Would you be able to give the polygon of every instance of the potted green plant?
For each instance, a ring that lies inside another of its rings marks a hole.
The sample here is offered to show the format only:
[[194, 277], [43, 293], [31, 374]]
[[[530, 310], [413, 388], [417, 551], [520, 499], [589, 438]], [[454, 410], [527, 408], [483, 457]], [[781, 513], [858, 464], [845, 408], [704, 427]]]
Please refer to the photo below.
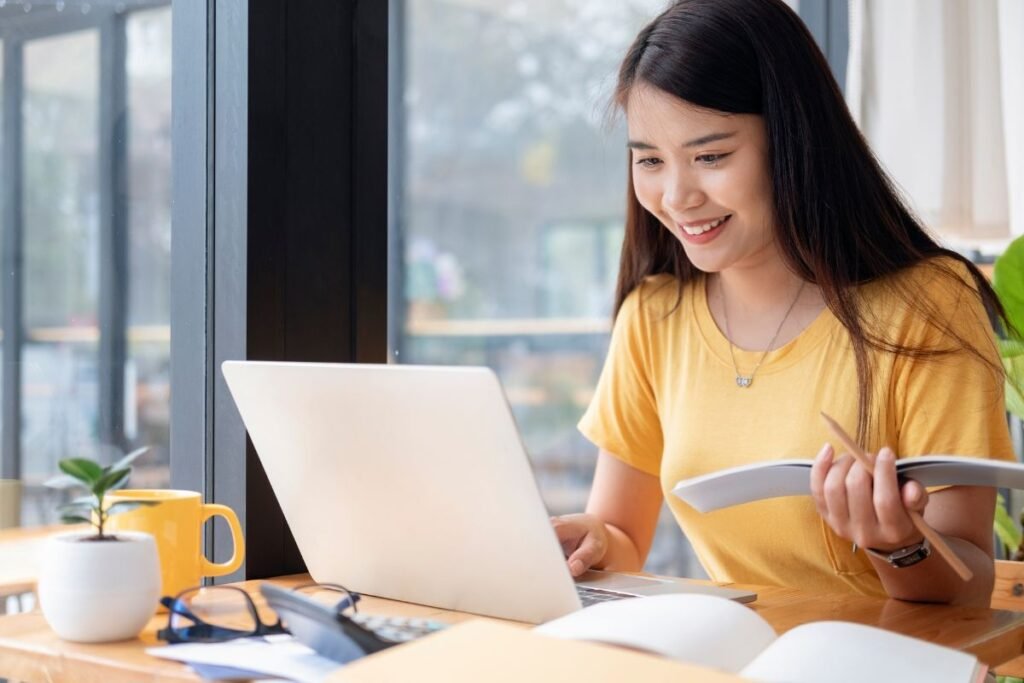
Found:
[[84, 457], [61, 460], [58, 465], [64, 474], [48, 481], [46, 485], [57, 488], [85, 487], [87, 494], [62, 505], [59, 510], [63, 522], [90, 524], [90, 529], [57, 534], [47, 539], [42, 551], [38, 590], [40, 606], [48, 623], [61, 638], [81, 642], [104, 642], [135, 637], [154, 613], [158, 604], [160, 585], [160, 572], [156, 545], [151, 535], [137, 532], [109, 533], [104, 525], [111, 516], [152, 502], [125, 501], [106, 506], [104, 499], [106, 494], [123, 486], [129, 478], [132, 462], [147, 449], [139, 449], [106, 467]]

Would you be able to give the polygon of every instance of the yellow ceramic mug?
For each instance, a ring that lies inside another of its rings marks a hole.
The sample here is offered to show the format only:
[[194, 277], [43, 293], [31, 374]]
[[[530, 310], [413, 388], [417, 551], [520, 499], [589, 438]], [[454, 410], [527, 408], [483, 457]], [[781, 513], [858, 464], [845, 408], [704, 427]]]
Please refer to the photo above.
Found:
[[[226, 575], [238, 569], [243, 562], [245, 550], [243, 536], [238, 518], [233, 510], [224, 505], [203, 503], [199, 492], [180, 490], [165, 490], [123, 489], [106, 494], [104, 502], [106, 507], [120, 501], [156, 501], [158, 505], [144, 506], [110, 516], [107, 526], [110, 530], [142, 531], [154, 535], [160, 560], [162, 583], [162, 595], [174, 596], [183, 590], [199, 585], [202, 578]], [[222, 516], [230, 526], [234, 550], [232, 557], [224, 563], [214, 563], [207, 559], [201, 548], [202, 528], [206, 521], [217, 515]]]

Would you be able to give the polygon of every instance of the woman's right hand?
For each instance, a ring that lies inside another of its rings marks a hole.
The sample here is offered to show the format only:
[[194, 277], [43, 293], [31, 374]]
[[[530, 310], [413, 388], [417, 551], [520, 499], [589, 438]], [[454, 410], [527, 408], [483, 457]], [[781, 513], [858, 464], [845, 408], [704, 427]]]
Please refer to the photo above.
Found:
[[550, 519], [567, 560], [569, 569], [573, 577], [577, 577], [596, 565], [603, 559], [608, 549], [609, 543], [608, 533], [604, 523], [596, 515], [580, 513], [554, 517]]

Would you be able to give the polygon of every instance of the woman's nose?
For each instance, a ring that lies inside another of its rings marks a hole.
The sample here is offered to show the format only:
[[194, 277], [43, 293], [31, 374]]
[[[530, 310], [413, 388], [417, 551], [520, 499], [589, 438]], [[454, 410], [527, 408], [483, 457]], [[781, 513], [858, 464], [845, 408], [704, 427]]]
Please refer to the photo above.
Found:
[[689, 178], [678, 176], [673, 178], [663, 193], [663, 201], [664, 207], [675, 215], [679, 215], [690, 209], [700, 206], [705, 200], [705, 196], [702, 190]]

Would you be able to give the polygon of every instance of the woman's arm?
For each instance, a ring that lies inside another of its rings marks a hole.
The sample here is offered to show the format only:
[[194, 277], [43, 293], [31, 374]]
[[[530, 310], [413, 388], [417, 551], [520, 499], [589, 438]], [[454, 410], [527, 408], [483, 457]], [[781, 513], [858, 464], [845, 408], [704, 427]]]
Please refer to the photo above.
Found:
[[911, 567], [897, 570], [878, 558], [870, 557], [889, 596], [906, 600], [971, 604], [988, 607], [990, 601], [994, 580], [992, 529], [996, 498], [995, 489], [984, 487], [956, 486], [930, 494], [923, 516], [928, 524], [943, 536], [952, 550], [966, 563], [974, 575], [970, 582], [964, 582], [941, 556], [934, 552], [926, 559]]
[[589, 568], [595, 568], [626, 571], [640, 571], [649, 552], [657, 524], [662, 501], [662, 493], [658, 478], [624, 463], [614, 456], [602, 450], [599, 454], [592, 487], [585, 514], [569, 515], [553, 518], [553, 524], [567, 557], [570, 570], [577, 577]]
[[895, 459], [890, 448], [882, 449], [875, 461], [873, 476], [847, 455], [833, 461], [831, 447], [825, 447], [815, 462], [811, 477], [812, 494], [821, 515], [837, 534], [857, 543], [861, 548], [871, 548], [887, 553], [919, 542], [924, 538], [910, 520], [907, 509], [922, 512], [926, 522], [945, 538], [949, 546], [964, 561], [975, 576], [965, 583], [939, 554], [934, 552], [927, 558], [910, 567], [896, 568], [879, 558], [869, 555], [887, 593], [894, 598], [917, 601], [988, 605], [994, 581], [992, 529], [996, 492], [992, 488], [959, 486], [928, 494], [920, 484], [911, 480], [901, 488], [896, 477]]

